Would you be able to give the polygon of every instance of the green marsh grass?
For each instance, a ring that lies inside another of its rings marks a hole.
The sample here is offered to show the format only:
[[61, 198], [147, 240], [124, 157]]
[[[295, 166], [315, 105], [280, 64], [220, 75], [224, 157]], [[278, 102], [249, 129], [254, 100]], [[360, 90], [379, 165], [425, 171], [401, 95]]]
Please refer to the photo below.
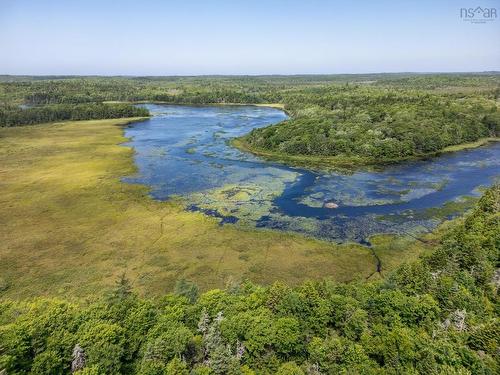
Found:
[[[162, 202], [151, 199], [145, 186], [123, 183], [120, 179], [136, 172], [133, 162], [133, 149], [125, 146], [122, 126], [137, 119], [114, 119], [57, 123], [0, 129], [0, 184], [2, 193], [0, 204], [0, 273], [4, 287], [0, 292], [0, 297], [21, 298], [36, 296], [63, 296], [69, 298], [91, 297], [112, 286], [123, 272], [131, 280], [136, 291], [145, 296], [157, 296], [171, 291], [179, 278], [195, 281], [202, 290], [223, 287], [230, 281], [247, 279], [266, 284], [280, 279], [294, 285], [306, 279], [331, 278], [338, 281], [365, 280], [377, 266], [370, 249], [357, 244], [338, 245], [293, 234], [268, 230], [244, 229], [229, 225], [219, 226], [218, 221], [202, 214], [184, 211], [183, 202], [176, 200]], [[387, 263], [391, 268], [402, 262], [401, 251], [386, 253], [393, 260]]]

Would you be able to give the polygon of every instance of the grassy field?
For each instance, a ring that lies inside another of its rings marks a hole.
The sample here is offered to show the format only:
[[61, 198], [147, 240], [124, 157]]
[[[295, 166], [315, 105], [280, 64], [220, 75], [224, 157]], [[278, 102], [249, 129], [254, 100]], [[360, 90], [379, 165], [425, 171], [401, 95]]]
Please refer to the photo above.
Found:
[[496, 138], [491, 137], [487, 138], [483, 138], [478, 140], [474, 142], [466, 143], [457, 145], [449, 146], [443, 149], [442, 151], [443, 153], [450, 152], [455, 152], [478, 147], [485, 145], [492, 142], [499, 142], [500, 138]]
[[[0, 297], [17, 298], [46, 295], [79, 298], [99, 293], [113, 284], [124, 271], [140, 294], [153, 296], [169, 292], [180, 277], [195, 281], [203, 289], [226, 286], [229, 282], [247, 279], [262, 283], [283, 280], [293, 284], [308, 278], [330, 277], [338, 281], [363, 280], [373, 274], [377, 261], [370, 249], [355, 244], [337, 245], [286, 233], [238, 229], [229, 225], [220, 227], [217, 221], [202, 214], [184, 211], [180, 202], [160, 202], [150, 199], [146, 187], [121, 182], [119, 178], [134, 173], [133, 150], [120, 144], [126, 140], [121, 126], [135, 119], [122, 119], [60, 123], [0, 129], [0, 285]], [[425, 247], [404, 238], [395, 243], [386, 239], [374, 247], [382, 255], [384, 272], [423, 251]]]

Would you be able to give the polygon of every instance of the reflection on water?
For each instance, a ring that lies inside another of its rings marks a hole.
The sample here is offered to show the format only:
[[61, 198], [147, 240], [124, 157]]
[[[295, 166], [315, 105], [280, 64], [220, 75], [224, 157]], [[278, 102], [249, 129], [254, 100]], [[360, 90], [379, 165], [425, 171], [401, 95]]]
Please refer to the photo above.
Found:
[[[333, 240], [363, 240], [372, 234], [381, 232], [406, 233], [428, 230], [440, 221], [436, 209], [451, 201], [458, 202], [465, 196], [478, 195], [478, 187], [491, 185], [500, 171], [500, 143], [448, 155], [433, 159], [390, 166], [381, 171], [360, 171], [345, 174], [338, 172], [321, 173], [272, 163], [228, 146], [228, 139], [247, 133], [252, 129], [283, 121], [287, 116], [278, 109], [250, 106], [202, 106], [198, 107], [155, 105], [146, 105], [154, 116], [147, 121], [131, 124], [126, 131], [126, 136], [131, 138], [130, 145], [136, 149], [135, 161], [139, 170], [138, 175], [125, 178], [129, 182], [151, 185], [153, 198], [164, 200], [176, 195], [184, 197], [188, 208], [221, 218], [221, 222], [294, 231]], [[325, 203], [335, 203], [339, 208], [326, 208]], [[447, 215], [452, 215], [454, 210], [447, 209]]]

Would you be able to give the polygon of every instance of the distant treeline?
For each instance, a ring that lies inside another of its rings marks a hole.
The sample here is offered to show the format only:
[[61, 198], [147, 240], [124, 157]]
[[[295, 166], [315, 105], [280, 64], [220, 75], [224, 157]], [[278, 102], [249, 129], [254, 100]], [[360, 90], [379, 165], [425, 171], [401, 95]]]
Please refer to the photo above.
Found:
[[112, 104], [90, 103], [84, 104], [55, 104], [39, 106], [24, 109], [19, 107], [0, 107], [0, 126], [13, 126], [26, 125], [58, 121], [73, 120], [108, 119], [113, 118], [136, 117], [149, 116], [149, 111], [144, 108], [138, 107], [128, 104]]
[[[484, 137], [498, 137], [500, 130], [500, 112], [497, 104], [500, 93], [500, 74], [492, 72], [479, 74], [396, 74], [332, 75], [266, 76], [144, 77], [5, 77], [0, 81], [0, 102], [4, 126], [8, 116], [10, 124], [32, 123], [59, 120], [57, 108], [64, 108], [63, 112], [74, 111], [75, 117], [66, 115], [64, 119], [103, 118], [136, 115], [129, 112], [110, 114], [111, 109], [95, 103], [110, 101], [135, 102], [159, 101], [173, 104], [282, 103], [292, 118], [281, 124], [253, 131], [245, 140], [249, 149], [282, 156], [335, 157], [369, 162], [395, 160], [438, 152], [448, 146], [474, 141]], [[22, 104], [36, 106], [27, 112], [11, 108]]]
[[435, 75], [409, 74], [320, 75], [268, 76], [212, 76], [190, 77], [37, 77], [4, 77], [0, 77], [0, 101], [3, 105], [14, 104], [70, 104], [110, 101], [162, 101], [181, 104], [226, 103], [280, 103], [287, 104], [296, 98], [308, 95], [307, 91], [345, 85], [357, 85], [406, 89], [437, 90], [461, 97], [465, 93], [477, 93], [490, 98], [499, 97], [500, 73], [490, 74], [439, 74]]
[[471, 213], [444, 231], [441, 243], [435, 245], [433, 251], [411, 263], [403, 265], [382, 280], [370, 282], [337, 283], [327, 280], [306, 282], [293, 288], [279, 281], [265, 287], [249, 283], [231, 283], [226, 290], [214, 289], [199, 296], [197, 285], [180, 279], [174, 293], [154, 300], [135, 296], [127, 279], [123, 276], [107, 297], [97, 301], [66, 301], [56, 298], [44, 298], [28, 301], [0, 300], [0, 374], [52, 374], [100, 375], [109, 374], [172, 375], [305, 375], [338, 374], [394, 375], [398, 374], [493, 375], [500, 372], [498, 359], [500, 333], [498, 264], [500, 236], [499, 225], [500, 187], [496, 186], [488, 190]]

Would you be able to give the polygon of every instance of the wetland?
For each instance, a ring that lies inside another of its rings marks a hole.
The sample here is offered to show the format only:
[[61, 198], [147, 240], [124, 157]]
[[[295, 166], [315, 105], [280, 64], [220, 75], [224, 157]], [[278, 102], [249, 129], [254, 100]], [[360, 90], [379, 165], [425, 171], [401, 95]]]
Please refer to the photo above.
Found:
[[220, 223], [296, 232], [323, 239], [339, 242], [352, 241], [366, 243], [371, 235], [381, 233], [400, 234], [414, 236], [433, 229], [444, 219], [452, 218], [471, 205], [482, 189], [495, 183], [500, 165], [500, 144], [495, 142], [478, 148], [446, 153], [441, 156], [389, 165], [375, 169], [366, 167], [353, 170], [315, 170], [293, 167], [267, 160], [232, 147], [230, 141], [249, 132], [287, 119], [287, 115], [279, 109], [258, 106], [188, 106], [145, 104], [152, 115], [150, 119], [128, 125], [124, 134], [131, 140], [127, 144], [135, 149], [134, 159], [139, 171], [135, 175], [126, 177], [124, 181], [148, 185], [151, 189], [151, 196], [161, 201], [180, 197], [187, 210], [198, 211], [219, 218]]

